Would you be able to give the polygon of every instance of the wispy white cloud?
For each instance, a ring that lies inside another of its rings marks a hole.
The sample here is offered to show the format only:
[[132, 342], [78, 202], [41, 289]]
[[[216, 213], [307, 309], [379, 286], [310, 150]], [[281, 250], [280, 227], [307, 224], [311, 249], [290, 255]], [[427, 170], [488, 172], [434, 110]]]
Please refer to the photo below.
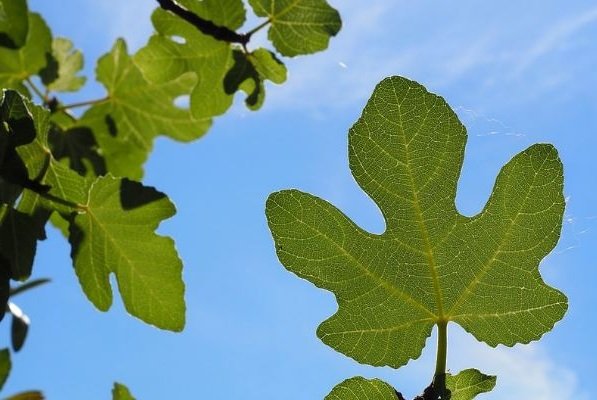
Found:
[[533, 44], [531, 48], [522, 52], [518, 67], [515, 72], [518, 74], [522, 73], [543, 56], [565, 45], [574, 35], [587, 26], [593, 23], [597, 22], [597, 7], [595, 7], [572, 17], [567, 18], [552, 27], [546, 32]]
[[518, 345], [512, 348], [501, 346], [493, 348], [474, 341], [471, 336], [460, 330], [452, 336], [452, 352], [450, 364], [455, 367], [454, 372], [464, 369], [474, 367], [485, 373], [498, 376], [497, 384], [490, 398], [501, 399], [566, 400], [589, 400], [589, 396], [580, 389], [577, 376], [570, 368], [556, 363], [539, 343], [533, 343], [529, 345]]

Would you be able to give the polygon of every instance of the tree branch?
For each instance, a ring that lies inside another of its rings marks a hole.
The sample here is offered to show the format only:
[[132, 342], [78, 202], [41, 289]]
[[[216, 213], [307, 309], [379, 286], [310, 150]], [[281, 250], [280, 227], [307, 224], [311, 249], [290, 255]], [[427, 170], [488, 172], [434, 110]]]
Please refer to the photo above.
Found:
[[233, 43], [238, 43], [244, 46], [248, 43], [251, 35], [240, 34], [226, 27], [216, 25], [212, 21], [206, 20], [176, 3], [174, 0], [157, 0], [161, 8], [171, 12], [193, 25], [201, 32], [218, 40]]

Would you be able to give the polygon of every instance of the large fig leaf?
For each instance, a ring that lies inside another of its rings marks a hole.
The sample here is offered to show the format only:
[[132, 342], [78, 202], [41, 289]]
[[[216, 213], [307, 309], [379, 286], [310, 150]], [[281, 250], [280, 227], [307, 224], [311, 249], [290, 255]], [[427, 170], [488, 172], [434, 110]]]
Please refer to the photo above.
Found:
[[562, 318], [567, 308], [567, 299], [561, 292], [546, 285], [539, 274], [538, 264], [554, 247], [559, 237], [564, 209], [562, 164], [554, 147], [547, 144], [533, 145], [514, 157], [500, 172], [488, 203], [478, 215], [471, 217], [460, 215], [455, 206], [456, 187], [463, 160], [467, 132], [442, 97], [427, 92], [421, 85], [400, 77], [393, 77], [384, 80], [377, 86], [362, 115], [349, 132], [349, 157], [351, 170], [358, 184], [379, 206], [386, 222], [386, 231], [378, 236], [362, 230], [332, 205], [312, 195], [294, 189], [271, 194], [266, 211], [280, 261], [290, 271], [335, 294], [339, 307], [337, 313], [320, 325], [318, 335], [326, 344], [362, 363], [398, 367], [419, 356], [435, 324], [454, 322], [488, 345], [524, 343], [537, 339]]
[[118, 40], [112, 50], [98, 61], [97, 77], [106, 87], [108, 94], [105, 101], [92, 107], [86, 111], [78, 125], [82, 129], [88, 128], [92, 130], [104, 156], [107, 169], [116, 175], [137, 178], [142, 177], [142, 166], [153, 146], [153, 139], [160, 134], [182, 141], [194, 140], [206, 132], [211, 123], [210, 119], [193, 117], [188, 110], [178, 108], [174, 103], [176, 98], [189, 92], [196, 82], [195, 76], [191, 73], [186, 73], [173, 80], [163, 83], [153, 83], [145, 79], [128, 54], [123, 40]]
[[341, 30], [341, 19], [339, 13], [324, 0], [248, 0], [257, 16], [267, 17], [271, 24], [268, 36], [278, 51], [285, 56], [294, 56], [313, 53], [327, 48], [330, 37], [334, 36]]

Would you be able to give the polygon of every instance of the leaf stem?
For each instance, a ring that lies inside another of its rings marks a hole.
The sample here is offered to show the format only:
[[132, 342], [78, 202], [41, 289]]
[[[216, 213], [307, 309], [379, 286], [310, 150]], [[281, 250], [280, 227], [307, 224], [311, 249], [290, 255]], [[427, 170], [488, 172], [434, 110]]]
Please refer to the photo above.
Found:
[[83, 107], [98, 104], [100, 104], [109, 100], [111, 98], [107, 97], [104, 97], [104, 98], [86, 101], [64, 105], [59, 106], [55, 108], [54, 112], [64, 111], [69, 109]]
[[47, 283], [51, 280], [46, 278], [42, 278], [40, 279], [36, 279], [25, 283], [17, 287], [13, 288], [10, 289], [10, 295], [11, 297], [23, 292], [29, 290], [33, 288]]
[[447, 325], [448, 321], [444, 320], [440, 320], [437, 324], [438, 328], [438, 338], [437, 357], [436, 362], [435, 377], [445, 375], [447, 362]]
[[28, 76], [25, 80], [25, 81], [35, 93], [42, 101], [45, 105], [47, 103], [48, 99], [48, 98], [34, 83]]
[[249, 38], [254, 34], [268, 25], [272, 22], [271, 19], [267, 19], [267, 20], [254, 28], [248, 31], [245, 35], [246, 36]]

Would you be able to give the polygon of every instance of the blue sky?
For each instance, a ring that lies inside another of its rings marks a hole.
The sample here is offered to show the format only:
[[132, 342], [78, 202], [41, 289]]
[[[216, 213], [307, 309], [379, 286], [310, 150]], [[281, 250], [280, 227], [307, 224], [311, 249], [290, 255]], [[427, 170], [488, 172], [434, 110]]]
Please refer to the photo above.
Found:
[[[344, 19], [344, 28], [325, 53], [289, 60], [290, 80], [282, 86], [269, 86], [265, 108], [256, 113], [245, 110], [240, 102], [202, 139], [188, 146], [160, 138], [147, 165], [145, 182], [167, 193], [178, 206], [178, 215], [161, 225], [160, 231], [175, 238], [186, 269], [188, 324], [183, 334], [163, 333], [126, 315], [118, 299], [108, 314], [96, 311], [83, 295], [71, 267], [68, 246], [58, 232], [50, 231], [48, 240], [40, 245], [34, 275], [53, 278], [53, 283], [16, 299], [33, 320], [30, 335], [23, 351], [15, 355], [5, 394], [32, 388], [43, 389], [49, 399], [107, 399], [113, 381], [125, 382], [139, 399], [322, 399], [337, 382], [355, 375], [383, 378], [412, 398], [431, 378], [435, 354], [434, 338], [430, 339], [422, 357], [397, 371], [360, 365], [322, 344], [315, 335], [316, 326], [337, 309], [333, 296], [290, 274], [278, 263], [264, 216], [264, 204], [268, 194], [279, 189], [295, 187], [329, 200], [366, 229], [379, 233], [384, 227], [379, 211], [353, 181], [347, 163], [347, 130], [357, 118], [377, 82], [392, 74], [415, 79], [446, 98], [468, 128], [469, 137], [457, 201], [460, 211], [471, 216], [483, 207], [500, 167], [519, 151], [536, 142], [554, 142], [564, 163], [567, 207], [562, 237], [556, 249], [540, 265], [545, 280], [569, 295], [569, 313], [542, 341], [526, 346], [489, 348], [451, 324], [448, 366], [453, 371], [473, 367], [498, 375], [498, 387], [484, 399], [597, 399], [594, 306], [597, 302], [595, 257], [597, 218], [595, 151], [597, 143], [597, 5], [589, 1], [480, 2], [467, 0], [458, 2], [373, 0], [366, 2], [334, 0]], [[57, 36], [69, 36], [86, 54], [86, 74], [92, 78], [96, 58], [110, 49], [116, 37], [125, 37], [133, 50], [143, 45], [152, 29], [148, 18], [156, 2], [148, 0], [61, 0], [59, 4], [42, 0], [30, 0], [30, 9], [41, 12]], [[90, 79], [85, 91], [65, 100], [86, 100], [103, 96], [102, 87]], [[9, 325], [3, 324], [2, 334], [8, 344]], [[265, 43], [263, 35], [255, 43]]]

